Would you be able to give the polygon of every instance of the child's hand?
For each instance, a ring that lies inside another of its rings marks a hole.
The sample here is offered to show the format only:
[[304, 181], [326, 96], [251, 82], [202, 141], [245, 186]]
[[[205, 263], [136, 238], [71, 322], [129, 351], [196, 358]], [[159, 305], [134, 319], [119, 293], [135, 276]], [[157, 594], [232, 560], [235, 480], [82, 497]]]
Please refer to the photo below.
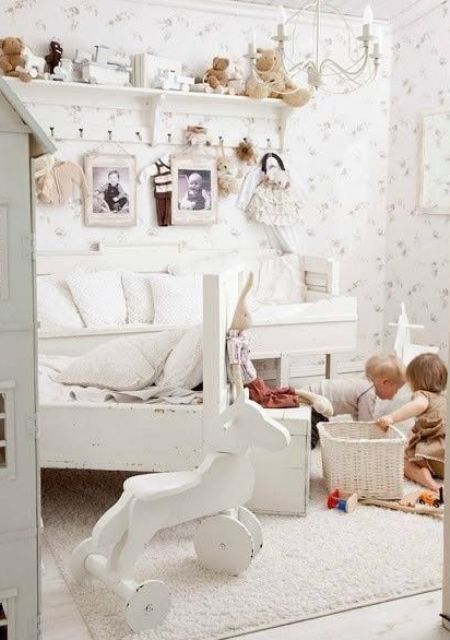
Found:
[[383, 416], [376, 421], [377, 426], [379, 426], [385, 433], [388, 429], [388, 428], [394, 424], [394, 420], [392, 415], [388, 414], [388, 415]]
[[115, 202], [117, 202], [119, 199], [119, 197], [114, 197], [113, 200]]

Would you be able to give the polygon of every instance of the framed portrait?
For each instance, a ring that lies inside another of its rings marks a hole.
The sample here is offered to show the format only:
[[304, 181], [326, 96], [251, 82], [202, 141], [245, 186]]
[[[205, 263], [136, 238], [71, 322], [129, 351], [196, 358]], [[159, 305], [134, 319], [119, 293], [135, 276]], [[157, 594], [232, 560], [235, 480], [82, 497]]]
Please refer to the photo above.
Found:
[[212, 224], [217, 221], [217, 177], [216, 158], [204, 155], [186, 155], [172, 156], [171, 162], [173, 187], [172, 200], [172, 225], [203, 225]]
[[85, 224], [89, 226], [110, 227], [127, 227], [136, 225], [136, 165], [134, 156], [119, 154], [102, 155], [98, 154], [87, 154], [84, 161], [86, 178], [88, 190], [88, 194], [85, 200]]

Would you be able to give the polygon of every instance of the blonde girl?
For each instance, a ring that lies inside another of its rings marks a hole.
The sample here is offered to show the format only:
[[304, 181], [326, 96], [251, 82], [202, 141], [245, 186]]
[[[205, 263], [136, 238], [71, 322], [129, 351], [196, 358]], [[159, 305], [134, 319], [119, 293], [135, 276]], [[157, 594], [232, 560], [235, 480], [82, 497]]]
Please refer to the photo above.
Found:
[[412, 400], [391, 414], [382, 417], [376, 422], [383, 430], [387, 430], [390, 425], [411, 418], [416, 418], [405, 452], [405, 477], [437, 492], [443, 483], [438, 481], [444, 477], [445, 438], [447, 422], [447, 400], [445, 393], [447, 382], [447, 368], [441, 358], [434, 354], [426, 353], [418, 356], [409, 363], [406, 370], [406, 378], [413, 392]]

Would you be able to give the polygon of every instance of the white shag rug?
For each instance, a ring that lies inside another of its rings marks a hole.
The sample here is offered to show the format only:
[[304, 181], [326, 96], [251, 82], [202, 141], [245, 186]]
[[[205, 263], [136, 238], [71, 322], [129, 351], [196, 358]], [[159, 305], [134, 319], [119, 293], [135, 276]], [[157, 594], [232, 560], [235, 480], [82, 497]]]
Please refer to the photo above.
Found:
[[172, 608], [164, 625], [156, 630], [136, 635], [131, 633], [124, 621], [124, 603], [95, 579], [82, 588], [73, 582], [68, 568], [71, 550], [88, 535], [97, 519], [120, 495], [123, 476], [117, 472], [103, 472], [47, 470], [43, 472], [43, 513], [46, 538], [94, 640], [216, 640], [263, 628], [271, 627], [377, 602], [440, 588], [442, 565], [442, 522], [433, 518], [360, 505], [351, 515], [325, 508], [326, 489], [321, 474], [318, 452], [313, 452], [310, 510], [306, 518], [261, 516], [264, 535], [264, 547], [249, 569], [237, 578], [210, 573], [198, 566], [192, 543], [195, 522], [159, 533], [137, 565], [136, 579], [163, 579], [172, 592]]

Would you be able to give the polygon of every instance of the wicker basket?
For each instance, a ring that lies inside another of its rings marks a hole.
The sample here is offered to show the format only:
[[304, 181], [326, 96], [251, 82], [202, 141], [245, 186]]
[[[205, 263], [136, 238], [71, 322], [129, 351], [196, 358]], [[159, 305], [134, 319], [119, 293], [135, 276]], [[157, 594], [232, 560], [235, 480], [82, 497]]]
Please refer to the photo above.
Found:
[[391, 426], [385, 434], [374, 423], [364, 422], [332, 422], [318, 424], [321, 442], [323, 473], [329, 490], [339, 489], [349, 492], [357, 492], [358, 496], [385, 499], [397, 499], [403, 496], [404, 452], [406, 439], [397, 428]]

